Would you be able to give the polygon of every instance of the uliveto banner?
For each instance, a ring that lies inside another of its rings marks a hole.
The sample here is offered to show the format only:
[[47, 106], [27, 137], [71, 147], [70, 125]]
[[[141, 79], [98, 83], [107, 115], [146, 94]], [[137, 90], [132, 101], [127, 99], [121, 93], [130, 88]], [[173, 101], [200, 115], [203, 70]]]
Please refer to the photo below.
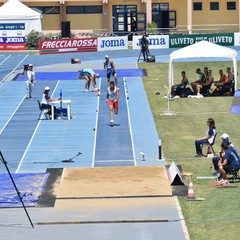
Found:
[[211, 42], [219, 45], [226, 46], [233, 46], [234, 44], [234, 34], [232, 33], [219, 33], [215, 34], [201, 34], [181, 35], [170, 35], [169, 38], [169, 47], [172, 48], [179, 48], [194, 44], [195, 43], [203, 40]]
[[60, 53], [69, 52], [86, 52], [97, 51], [97, 38], [83, 38], [79, 39], [70, 39], [50, 40], [44, 40], [40, 41], [39, 48], [40, 54]]

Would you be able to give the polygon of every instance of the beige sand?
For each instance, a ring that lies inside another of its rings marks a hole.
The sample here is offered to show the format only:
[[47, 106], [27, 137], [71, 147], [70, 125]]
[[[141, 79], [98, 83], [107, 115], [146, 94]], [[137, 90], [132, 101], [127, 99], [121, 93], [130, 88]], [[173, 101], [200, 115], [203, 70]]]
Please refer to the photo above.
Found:
[[147, 166], [140, 167], [119, 167], [97, 168], [64, 169], [63, 175], [59, 187], [54, 190], [58, 198], [72, 198], [97, 197], [105, 197], [112, 196], [116, 197], [125, 196], [147, 196], [170, 195], [172, 194], [170, 184], [167, 177], [165, 167], [159, 166]]

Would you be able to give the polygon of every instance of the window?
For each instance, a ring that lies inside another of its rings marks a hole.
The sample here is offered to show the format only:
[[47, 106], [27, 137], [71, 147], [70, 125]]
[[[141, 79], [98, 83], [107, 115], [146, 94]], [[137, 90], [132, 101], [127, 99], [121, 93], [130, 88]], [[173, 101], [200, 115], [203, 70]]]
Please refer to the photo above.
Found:
[[219, 10], [219, 2], [210, 2], [210, 10]]
[[135, 5], [113, 5], [113, 15], [116, 13], [125, 13], [127, 12], [132, 13], [136, 13], [137, 11], [137, 6]]
[[66, 13], [69, 14], [102, 14], [102, 6], [98, 5], [94, 5], [90, 6], [67, 6], [66, 9]]
[[58, 6], [35, 6], [33, 7], [34, 6], [30, 7], [34, 10], [35, 10], [42, 13], [43, 14], [60, 14], [60, 7]]
[[159, 10], [165, 10], [165, 11], [169, 10], [169, 3], [152, 3], [152, 8], [153, 12], [159, 12]]
[[193, 2], [193, 10], [196, 11], [201, 11], [202, 9], [202, 2]]
[[227, 2], [227, 10], [236, 10], [236, 2]]

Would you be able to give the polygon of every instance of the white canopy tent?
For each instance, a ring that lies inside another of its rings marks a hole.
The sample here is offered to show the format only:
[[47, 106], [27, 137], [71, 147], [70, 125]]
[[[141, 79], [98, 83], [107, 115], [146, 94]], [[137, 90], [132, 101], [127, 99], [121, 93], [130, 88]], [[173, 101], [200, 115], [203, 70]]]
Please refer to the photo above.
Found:
[[235, 50], [225, 47], [206, 41], [202, 41], [175, 51], [170, 54], [169, 67], [169, 89], [171, 89], [171, 86], [174, 85], [174, 60], [184, 58], [212, 58], [217, 57], [224, 58], [228, 58], [232, 59], [233, 63], [234, 70], [235, 84], [235, 88], [237, 91], [237, 53]]
[[16, 24], [17, 23], [24, 23], [25, 25], [25, 33], [27, 34], [31, 32], [33, 30], [41, 32], [42, 31], [41, 14], [33, 10], [17, 0], [8, 0], [4, 5], [0, 7], [0, 24], [7, 23], [11, 24], [12, 23]]

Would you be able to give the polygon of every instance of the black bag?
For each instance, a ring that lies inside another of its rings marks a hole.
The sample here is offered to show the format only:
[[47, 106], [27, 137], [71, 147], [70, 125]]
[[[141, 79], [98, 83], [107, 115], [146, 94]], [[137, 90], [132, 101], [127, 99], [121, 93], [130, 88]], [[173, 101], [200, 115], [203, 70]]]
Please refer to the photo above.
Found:
[[147, 62], [155, 62], [155, 56], [153, 55], [151, 55], [147, 57]]

